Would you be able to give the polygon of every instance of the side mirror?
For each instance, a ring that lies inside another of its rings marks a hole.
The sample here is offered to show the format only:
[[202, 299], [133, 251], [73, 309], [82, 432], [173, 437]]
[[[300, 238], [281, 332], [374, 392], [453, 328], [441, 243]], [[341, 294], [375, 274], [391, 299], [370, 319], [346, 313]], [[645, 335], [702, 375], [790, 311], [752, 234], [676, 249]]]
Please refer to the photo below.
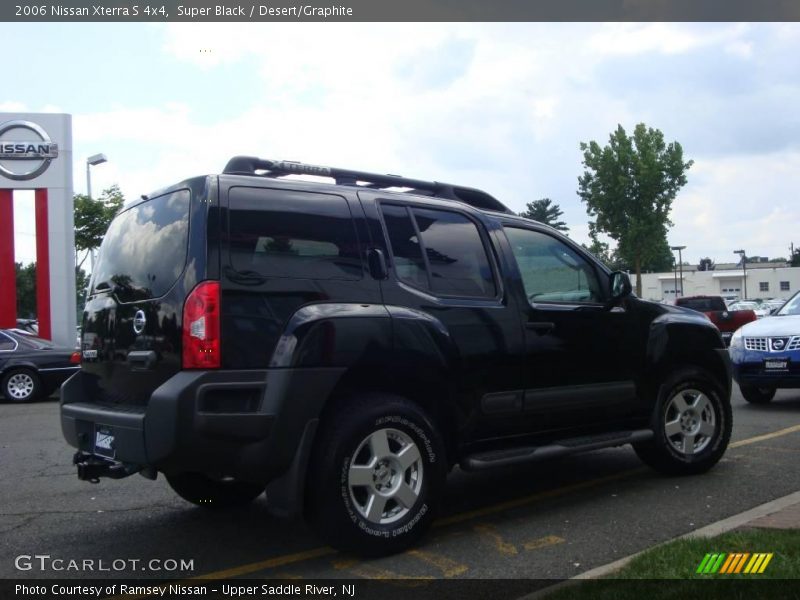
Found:
[[615, 271], [610, 275], [611, 281], [612, 300], [617, 301], [628, 296], [632, 293], [632, 286], [628, 274], [621, 271]]
[[376, 248], [371, 248], [367, 251], [367, 255], [369, 270], [372, 277], [377, 280], [385, 280], [388, 276], [388, 270], [385, 257], [382, 251]]

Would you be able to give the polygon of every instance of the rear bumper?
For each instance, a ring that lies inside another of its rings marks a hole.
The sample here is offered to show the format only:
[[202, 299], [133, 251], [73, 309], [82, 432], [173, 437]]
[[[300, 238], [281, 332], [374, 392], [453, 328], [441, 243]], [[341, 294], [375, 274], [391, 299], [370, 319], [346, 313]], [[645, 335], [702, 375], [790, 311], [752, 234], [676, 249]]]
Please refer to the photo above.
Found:
[[[153, 392], [146, 406], [112, 406], [93, 404], [86, 395], [85, 386], [92, 375], [80, 371], [63, 384], [61, 394], [61, 422], [64, 438], [83, 455], [100, 454], [130, 469], [148, 467], [167, 472], [196, 472], [266, 483], [283, 473], [291, 464], [308, 423], [318, 417], [323, 405], [341, 376], [342, 369], [319, 368], [234, 371], [183, 371], [176, 374]], [[112, 450], [98, 453], [95, 444], [97, 430], [113, 436]]]

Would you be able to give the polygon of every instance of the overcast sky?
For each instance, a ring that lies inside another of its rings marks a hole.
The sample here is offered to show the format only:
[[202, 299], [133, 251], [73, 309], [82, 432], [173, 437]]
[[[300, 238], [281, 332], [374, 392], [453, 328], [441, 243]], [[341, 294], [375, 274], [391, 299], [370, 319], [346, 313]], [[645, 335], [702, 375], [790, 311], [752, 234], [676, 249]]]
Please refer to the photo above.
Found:
[[[85, 192], [85, 157], [105, 152], [110, 162], [92, 169], [93, 192], [118, 182], [129, 199], [193, 175], [219, 172], [232, 155], [245, 154], [400, 174], [484, 188], [518, 212], [531, 200], [547, 196], [562, 207], [573, 239], [587, 241], [587, 216], [576, 192], [581, 167], [580, 141], [597, 140], [602, 146], [619, 123], [630, 133], [639, 121], [663, 131], [668, 141], [678, 140], [694, 164], [673, 208], [669, 243], [688, 246], [683, 259], [694, 262], [707, 255], [719, 262], [734, 261], [733, 249], [746, 248], [748, 255], [788, 256], [790, 241], [800, 245], [800, 59], [800, 27], [796, 24], [271, 24], [1, 24], [0, 35], [6, 48], [26, 48], [25, 55], [4, 63], [0, 111], [55, 111], [73, 114], [75, 192]], [[33, 201], [21, 193], [16, 199], [17, 260], [34, 261]]]

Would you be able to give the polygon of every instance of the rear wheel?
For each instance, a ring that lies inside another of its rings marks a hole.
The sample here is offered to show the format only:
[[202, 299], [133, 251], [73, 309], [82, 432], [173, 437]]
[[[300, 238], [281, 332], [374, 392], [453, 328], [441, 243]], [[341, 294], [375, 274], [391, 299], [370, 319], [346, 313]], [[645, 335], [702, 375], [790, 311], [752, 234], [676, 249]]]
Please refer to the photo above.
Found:
[[386, 395], [373, 395], [353, 400], [326, 424], [312, 454], [308, 475], [307, 515], [310, 523], [320, 537], [336, 548], [368, 556], [378, 556], [400, 552], [416, 542], [432, 522], [446, 473], [443, 447], [440, 436], [429, 417], [416, 405], [402, 398]]
[[728, 445], [732, 427], [732, 412], [730, 403], [725, 397], [723, 390], [707, 372], [694, 368], [684, 368], [666, 379], [659, 389], [652, 425], [655, 434], [652, 440], [635, 446], [636, 452], [643, 461], [660, 472], [671, 475], [687, 475], [705, 472], [718, 462]]
[[181, 473], [166, 476], [169, 485], [180, 497], [196, 505], [211, 509], [221, 509], [247, 505], [264, 492], [264, 487], [257, 484], [232, 480], [216, 480], [199, 473]]
[[4, 376], [2, 384], [2, 392], [6, 399], [12, 402], [27, 402], [36, 398], [40, 395], [42, 390], [40, 381], [36, 373], [27, 369], [12, 369]]
[[746, 401], [753, 404], [767, 404], [773, 399], [776, 392], [776, 388], [741, 385], [740, 389], [743, 396]]

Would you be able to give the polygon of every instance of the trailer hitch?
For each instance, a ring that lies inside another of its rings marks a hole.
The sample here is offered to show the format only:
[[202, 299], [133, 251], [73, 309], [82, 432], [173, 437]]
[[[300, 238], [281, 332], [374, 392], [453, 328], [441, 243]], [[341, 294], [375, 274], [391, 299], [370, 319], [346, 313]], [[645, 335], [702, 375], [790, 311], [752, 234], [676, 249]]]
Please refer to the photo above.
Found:
[[94, 483], [99, 483], [100, 478], [120, 479], [131, 475], [141, 470], [141, 466], [124, 463], [117, 461], [100, 457], [92, 454], [81, 452], [77, 452], [73, 458], [73, 462], [77, 467], [77, 473], [80, 480], [87, 481]]

